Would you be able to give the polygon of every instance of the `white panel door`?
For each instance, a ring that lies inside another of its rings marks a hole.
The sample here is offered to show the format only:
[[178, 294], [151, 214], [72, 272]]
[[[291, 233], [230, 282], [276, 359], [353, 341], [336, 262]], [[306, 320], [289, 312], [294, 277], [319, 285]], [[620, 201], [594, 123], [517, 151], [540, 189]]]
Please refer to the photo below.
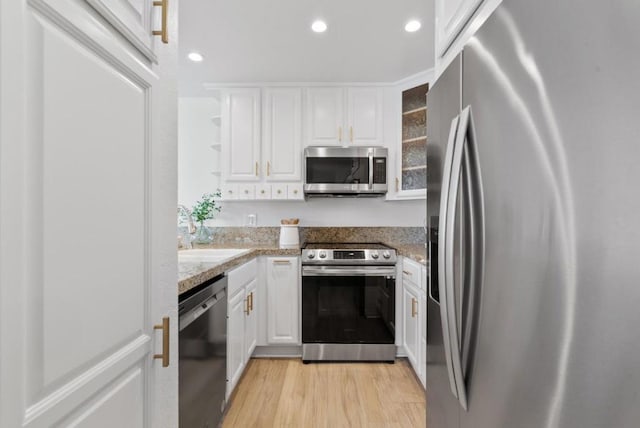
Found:
[[222, 163], [223, 179], [231, 181], [258, 181], [261, 175], [260, 168], [260, 88], [238, 88], [225, 90], [223, 94], [221, 135], [222, 143]]
[[263, 161], [266, 169], [266, 180], [273, 181], [301, 181], [302, 147], [302, 88], [266, 88], [265, 92]]
[[442, 57], [472, 16], [476, 10], [480, 7], [484, 0], [436, 0], [435, 11], [436, 9], [436, 53], [438, 57]]
[[347, 140], [350, 144], [373, 145], [381, 145], [383, 142], [383, 122], [382, 99], [383, 95], [380, 88], [349, 88], [347, 91], [347, 121], [346, 136]]
[[257, 344], [258, 320], [258, 314], [256, 311], [257, 299], [260, 298], [257, 292], [257, 287], [258, 281], [256, 277], [246, 285], [246, 298], [248, 302], [249, 308], [245, 323], [245, 357], [244, 361], [245, 363], [250, 359]]
[[[156, 41], [152, 35], [153, 25], [158, 25], [157, 31], [161, 29], [161, 19], [152, 20], [150, 10], [153, 5], [153, 1], [137, 0], [85, 0], [104, 18], [131, 43], [146, 56], [149, 60], [153, 61], [158, 60], [154, 51], [154, 44], [160, 42], [160, 40]], [[162, 13], [160, 7], [157, 7], [158, 14]]]
[[269, 344], [296, 344], [300, 342], [299, 329], [299, 266], [297, 257], [284, 258], [267, 258], [267, 297], [268, 301], [267, 310], [267, 339]]
[[307, 145], [337, 145], [345, 142], [343, 104], [344, 106], [344, 90], [341, 88], [309, 88], [307, 91], [307, 107], [306, 111], [307, 123]]
[[[133, 47], [119, 38], [81, 0], [19, 0], [0, 3], [0, 205], [0, 404], [0, 427], [90, 426], [95, 427], [177, 427], [177, 345], [175, 208], [176, 204], [176, 142], [175, 44], [158, 46], [159, 65], [144, 64], [133, 55]], [[172, 340], [169, 367], [164, 368], [152, 355], [161, 351], [162, 336], [152, 326], [169, 316]]]
[[418, 346], [419, 340], [419, 335], [418, 326], [419, 320], [418, 316], [419, 304], [419, 298], [416, 292], [410, 289], [410, 286], [405, 285], [403, 288], [403, 344], [410, 362], [417, 374], [416, 366], [418, 368], [419, 350]]
[[248, 309], [248, 304], [244, 288], [237, 292], [234, 296], [231, 296], [228, 302], [227, 346], [227, 391], [226, 395], [228, 399], [243, 372], [245, 360], [245, 320]]

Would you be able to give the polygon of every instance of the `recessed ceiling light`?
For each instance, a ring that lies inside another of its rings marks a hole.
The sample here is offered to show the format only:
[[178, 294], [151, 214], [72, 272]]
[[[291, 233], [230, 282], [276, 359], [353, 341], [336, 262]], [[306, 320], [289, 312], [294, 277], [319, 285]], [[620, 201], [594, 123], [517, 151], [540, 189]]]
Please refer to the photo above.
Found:
[[195, 62], [199, 62], [203, 61], [203, 56], [200, 54], [196, 52], [192, 52], [188, 54], [188, 58], [192, 61]]
[[418, 31], [421, 27], [421, 25], [420, 21], [414, 20], [410, 20], [405, 26], [405, 31], [410, 32], [414, 32]]
[[324, 21], [320, 20], [317, 20], [313, 22], [311, 27], [314, 32], [319, 33], [325, 32], [327, 29], [327, 25]]

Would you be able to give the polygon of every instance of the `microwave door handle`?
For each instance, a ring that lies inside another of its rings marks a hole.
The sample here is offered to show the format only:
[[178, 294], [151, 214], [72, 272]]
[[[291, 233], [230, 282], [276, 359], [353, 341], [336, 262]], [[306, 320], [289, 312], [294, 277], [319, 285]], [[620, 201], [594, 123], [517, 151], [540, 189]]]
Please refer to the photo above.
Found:
[[369, 165], [369, 190], [373, 190], [374, 178], [374, 156], [372, 151], [369, 151], [368, 157]]

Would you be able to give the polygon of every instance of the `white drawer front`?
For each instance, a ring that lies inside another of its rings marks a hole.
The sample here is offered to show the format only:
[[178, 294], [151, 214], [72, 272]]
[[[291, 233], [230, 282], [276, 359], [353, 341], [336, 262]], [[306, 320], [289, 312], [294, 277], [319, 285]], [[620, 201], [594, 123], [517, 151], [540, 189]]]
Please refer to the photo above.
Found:
[[258, 269], [257, 259], [254, 259], [232, 270], [228, 274], [228, 292], [229, 298], [233, 296], [247, 284], [257, 277]]
[[402, 269], [402, 273], [403, 281], [407, 281], [411, 283], [417, 287], [422, 289], [423, 285], [421, 280], [422, 272], [422, 266], [418, 263], [405, 257], [403, 260]]
[[303, 185], [301, 184], [288, 184], [287, 187], [288, 199], [293, 200], [304, 200]]

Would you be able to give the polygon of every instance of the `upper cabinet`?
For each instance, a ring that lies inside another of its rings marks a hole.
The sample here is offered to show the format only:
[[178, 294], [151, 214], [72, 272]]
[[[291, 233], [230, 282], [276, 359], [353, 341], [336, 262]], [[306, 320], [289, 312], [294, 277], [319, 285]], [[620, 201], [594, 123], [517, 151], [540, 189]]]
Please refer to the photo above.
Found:
[[402, 141], [399, 155], [400, 161], [399, 170], [400, 170], [398, 187], [399, 192], [426, 191], [426, 167], [427, 115], [427, 103], [426, 99], [429, 85], [425, 84], [402, 91]]
[[371, 87], [337, 88], [318, 88], [314, 87], [307, 90], [307, 98], [306, 122], [307, 128], [307, 145], [383, 145], [383, 94], [381, 88]]
[[440, 71], [445, 69], [448, 64], [462, 49], [464, 45], [491, 13], [495, 10], [502, 0], [436, 0], [435, 4], [436, 24], [435, 32], [436, 46], [436, 69]]
[[302, 149], [302, 88], [266, 88], [265, 93], [265, 101], [263, 113], [264, 128], [263, 149], [263, 161], [266, 181], [301, 181]]
[[260, 177], [260, 88], [235, 88], [223, 91], [222, 98], [221, 139], [223, 156], [222, 171], [224, 180], [243, 181], [259, 181]]

